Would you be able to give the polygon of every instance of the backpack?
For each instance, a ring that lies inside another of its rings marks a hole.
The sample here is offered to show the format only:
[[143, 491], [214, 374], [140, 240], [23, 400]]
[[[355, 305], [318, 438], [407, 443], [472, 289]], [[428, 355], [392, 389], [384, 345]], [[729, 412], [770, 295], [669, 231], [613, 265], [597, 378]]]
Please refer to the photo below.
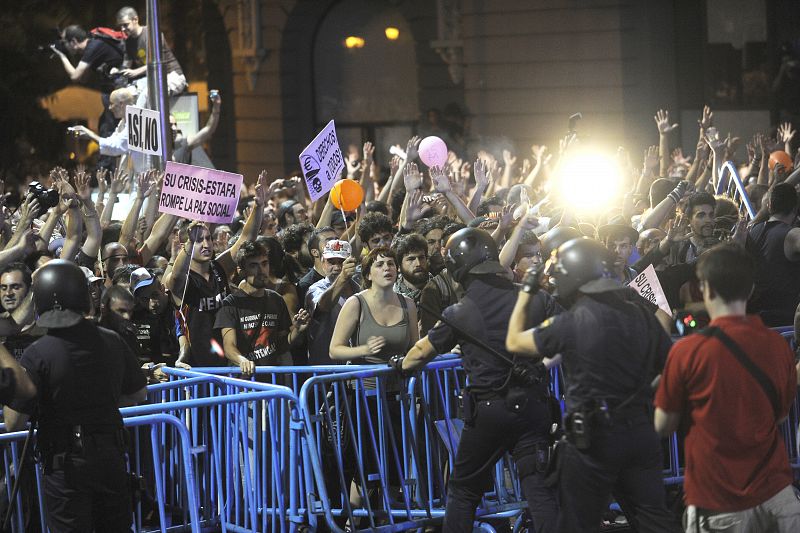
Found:
[[124, 55], [126, 36], [122, 31], [120, 31], [105, 27], [97, 27], [90, 30], [89, 33], [91, 37], [99, 39], [114, 47], [119, 53]]

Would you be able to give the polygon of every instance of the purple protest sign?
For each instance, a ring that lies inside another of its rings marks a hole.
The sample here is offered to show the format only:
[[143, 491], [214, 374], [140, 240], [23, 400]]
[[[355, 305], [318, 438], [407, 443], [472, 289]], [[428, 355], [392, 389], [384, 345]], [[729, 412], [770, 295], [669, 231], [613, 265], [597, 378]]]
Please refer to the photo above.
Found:
[[214, 223], [230, 223], [233, 219], [237, 206], [243, 181], [242, 175], [207, 168], [172, 162], [166, 164], [164, 181], [159, 200], [159, 211], [192, 220]]
[[299, 159], [301, 168], [304, 176], [311, 201], [314, 202], [328, 192], [338, 180], [344, 167], [344, 160], [338, 142], [334, 121], [332, 119], [325, 127], [300, 154]]

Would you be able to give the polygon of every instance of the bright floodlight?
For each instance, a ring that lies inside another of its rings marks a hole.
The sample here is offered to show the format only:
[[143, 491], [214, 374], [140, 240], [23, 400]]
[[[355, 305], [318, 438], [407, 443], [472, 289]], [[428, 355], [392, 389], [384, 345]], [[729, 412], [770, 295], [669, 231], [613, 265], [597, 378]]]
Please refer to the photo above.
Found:
[[616, 162], [611, 158], [603, 154], [595, 152], [580, 152], [566, 156], [560, 167], [558, 174], [559, 190], [567, 206], [577, 212], [590, 213], [599, 213], [610, 208], [619, 197], [622, 178], [620, 170]]

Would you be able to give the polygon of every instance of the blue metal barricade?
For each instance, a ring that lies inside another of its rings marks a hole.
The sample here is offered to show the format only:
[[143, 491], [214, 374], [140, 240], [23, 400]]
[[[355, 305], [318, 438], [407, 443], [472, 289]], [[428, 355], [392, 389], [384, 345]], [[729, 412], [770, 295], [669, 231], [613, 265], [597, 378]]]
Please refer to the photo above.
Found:
[[[43, 490], [44, 482], [40, 465], [33, 462], [33, 452], [26, 458], [22, 483], [23, 489], [19, 491], [14, 501], [10, 501], [13, 479], [19, 475], [21, 452], [28, 431], [0, 434], [0, 448], [2, 446], [7, 493], [2, 498], [4, 510], [9, 505], [14, 507], [11, 528], [15, 533], [36, 530], [45, 531], [46, 501]], [[175, 436], [174, 447], [184, 466], [182, 477], [172, 481], [176, 485], [181, 485], [185, 494], [186, 505], [189, 510], [198, 508], [197, 496], [189, 446], [189, 434], [185, 425], [178, 418], [167, 414], [159, 413], [142, 416], [125, 417], [123, 421], [126, 428], [137, 428], [148, 427], [153, 435], [170, 430]], [[201, 531], [197, 513], [190, 513], [191, 519], [186, 521], [179, 530], [197, 533]], [[162, 502], [166, 484], [164, 479], [157, 470], [154, 479], [159, 501]], [[150, 524], [160, 531], [166, 531], [171, 525], [165, 519], [164, 509], [162, 506], [159, 524]], [[130, 471], [135, 473], [134, 463], [139, 461], [138, 448], [134, 448], [130, 455]], [[135, 532], [143, 531], [140, 517], [134, 517]], [[153, 461], [160, 461], [159, 450], [153, 445]], [[35, 435], [28, 447], [30, 452], [35, 448]]]

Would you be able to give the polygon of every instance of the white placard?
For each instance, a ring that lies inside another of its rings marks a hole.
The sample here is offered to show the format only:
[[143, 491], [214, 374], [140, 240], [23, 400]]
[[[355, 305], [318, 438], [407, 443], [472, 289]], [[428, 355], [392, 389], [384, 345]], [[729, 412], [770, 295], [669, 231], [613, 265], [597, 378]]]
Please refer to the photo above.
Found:
[[671, 316], [672, 312], [669, 305], [652, 264], [634, 278], [628, 285], [644, 298], [657, 306]]
[[161, 128], [159, 112], [157, 111], [131, 106], [126, 106], [126, 122], [128, 133], [128, 149], [134, 151], [157, 156], [162, 154], [161, 137]]
[[344, 160], [339, 146], [333, 119], [325, 127], [301, 153], [299, 157], [301, 168], [304, 176], [311, 201], [315, 201], [329, 191], [338, 180], [344, 167]]

